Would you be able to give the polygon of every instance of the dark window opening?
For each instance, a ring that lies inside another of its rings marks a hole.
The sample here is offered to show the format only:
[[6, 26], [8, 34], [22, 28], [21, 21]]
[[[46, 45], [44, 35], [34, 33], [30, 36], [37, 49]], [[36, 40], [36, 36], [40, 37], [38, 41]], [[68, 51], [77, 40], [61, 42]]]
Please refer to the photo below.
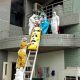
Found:
[[78, 80], [80, 80], [80, 77], [78, 77]]
[[59, 27], [59, 34], [65, 34], [64, 29], [65, 31], [65, 27]]
[[74, 76], [66, 76], [66, 80], [76, 80], [76, 77]]
[[11, 80], [14, 80], [16, 71], [16, 62], [13, 62], [12, 65], [12, 75]]
[[[58, 33], [59, 34], [65, 34], [65, 27], [59, 27], [58, 30], [59, 28]], [[48, 34], [52, 34], [51, 24], [50, 26], [49, 24], [48, 33]]]
[[23, 25], [24, 12], [24, 0], [11, 0], [11, 11], [10, 20], [10, 24], [11, 24], [22, 27]]
[[48, 34], [52, 34], [51, 24], [50, 26], [49, 24], [48, 33]]

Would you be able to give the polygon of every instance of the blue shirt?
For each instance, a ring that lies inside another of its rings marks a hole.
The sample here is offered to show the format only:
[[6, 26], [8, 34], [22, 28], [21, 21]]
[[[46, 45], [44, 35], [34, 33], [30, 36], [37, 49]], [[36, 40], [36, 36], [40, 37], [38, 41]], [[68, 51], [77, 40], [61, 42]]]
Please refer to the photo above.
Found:
[[48, 19], [45, 17], [44, 18], [43, 22], [40, 23], [40, 26], [42, 30], [42, 34], [47, 34], [48, 33], [49, 23]]

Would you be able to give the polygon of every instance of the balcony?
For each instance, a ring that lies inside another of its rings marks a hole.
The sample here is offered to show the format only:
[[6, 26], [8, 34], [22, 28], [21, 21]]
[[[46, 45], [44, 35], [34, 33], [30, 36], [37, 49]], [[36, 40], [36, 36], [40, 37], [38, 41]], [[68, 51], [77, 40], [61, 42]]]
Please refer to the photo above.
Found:
[[[54, 50], [58, 49], [59, 51], [59, 49], [72, 48], [80, 47], [79, 40], [80, 42], [80, 36], [76, 35], [75, 36], [71, 34], [57, 34], [59, 35], [53, 34], [49, 34], [47, 35], [43, 35], [41, 38], [40, 48], [41, 50], [45, 48], [47, 50]], [[21, 40], [24, 35], [25, 37], [25, 35], [22, 34], [22, 32], [21, 28], [18, 28], [16, 29], [17, 26], [12, 26], [9, 28], [6, 27], [6, 22], [5, 24], [4, 22], [6, 28], [4, 29], [9, 29], [8, 32], [5, 31], [7, 30], [5, 30], [1, 29], [0, 33], [2, 33], [3, 35], [4, 38], [6, 35], [7, 32], [8, 34], [9, 32], [9, 39], [8, 36], [5, 40], [3, 37], [3, 40], [0, 40], [0, 49], [6, 49], [19, 48], [19, 45]], [[77, 24], [79, 24], [80, 22], [80, 14], [78, 13], [73, 13], [73, 11], [72, 11], [73, 9], [69, 10], [67, 9], [67, 5], [66, 0], [64, 0], [62, 7], [63, 6], [60, 11], [62, 11], [60, 15], [60, 25], [61, 27], [66, 26]], [[28, 19], [31, 15], [26, 16], [28, 15], [24, 16], [26, 17], [26, 24], [25, 24], [27, 31], [28, 29], [28, 25], [27, 27], [28, 21], [30, 19]], [[54, 9], [53, 5], [55, 4], [52, 4], [48, 6], [45, 6], [49, 9], [48, 10], [50, 10], [51, 9], [52, 12], [53, 7]], [[5, 27], [4, 26], [3, 24], [2, 26], [3, 22], [2, 24], [0, 23], [1, 24], [1, 28]], [[17, 32], [16, 30], [20, 31], [16, 34], [15, 32]], [[28, 42], [29, 40], [29, 36], [26, 36], [28, 38]], [[3, 34], [2, 31], [6, 32], [4, 35], [4, 32]], [[3, 36], [1, 35], [0, 35], [1, 38]], [[48, 8], [50, 6], [51, 6], [51, 8]], [[7, 26], [9, 26], [9, 22], [8, 24]], [[47, 12], [49, 12], [49, 14], [50, 14], [50, 12], [50, 11]], [[50, 15], [49, 15], [47, 16], [52, 16]]]
[[[79, 35], [65, 34], [47, 34], [49, 35], [45, 35], [41, 36], [40, 49], [42, 51], [44, 51], [44, 48], [46, 52], [48, 50], [49, 51], [54, 50], [58, 50], [68, 48], [76, 48], [80, 47], [80, 36]], [[19, 48], [20, 42], [22, 38], [22, 37], [26, 36], [28, 39], [28, 43], [29, 41], [30, 36], [26, 35], [22, 36], [14, 37], [7, 38], [3, 40], [0, 40], [0, 49], [11, 49], [16, 48], [14, 49]]]

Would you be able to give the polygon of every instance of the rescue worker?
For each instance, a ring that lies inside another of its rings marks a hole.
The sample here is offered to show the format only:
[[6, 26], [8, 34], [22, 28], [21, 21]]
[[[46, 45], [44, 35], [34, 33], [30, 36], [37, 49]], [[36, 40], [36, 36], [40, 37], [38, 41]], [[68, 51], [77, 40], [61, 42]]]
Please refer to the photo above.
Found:
[[39, 21], [39, 17], [34, 10], [33, 14], [29, 19], [29, 35], [31, 35], [32, 30], [36, 25], [37, 24], [41, 23]]
[[20, 48], [18, 52], [18, 57], [17, 61], [16, 68], [21, 69], [19, 68], [24, 68], [25, 67], [27, 55], [26, 56], [27, 43], [27, 39], [25, 38], [23, 38], [20, 45]]
[[42, 11], [40, 18], [40, 25], [42, 32], [42, 34], [47, 34], [48, 33], [49, 23], [49, 22], [45, 13], [43, 12]]
[[53, 15], [51, 21], [51, 25], [52, 33], [58, 34], [58, 31], [60, 23], [59, 16], [55, 13], [57, 12], [53, 12]]
[[15, 79], [13, 80], [24, 80], [24, 74], [25, 66], [26, 66], [31, 64], [28, 62], [27, 65], [26, 64], [27, 54], [26, 53], [27, 47], [32, 43], [27, 43], [27, 39], [28, 38], [24, 37], [21, 42], [19, 51], [18, 52], [18, 57], [16, 65], [16, 70]]
[[21, 42], [19, 51], [18, 52], [18, 57], [16, 65], [16, 70], [15, 79], [13, 80], [24, 80], [24, 70], [26, 63], [27, 56], [26, 51], [28, 43], [27, 45], [27, 39], [28, 38], [24, 37]]

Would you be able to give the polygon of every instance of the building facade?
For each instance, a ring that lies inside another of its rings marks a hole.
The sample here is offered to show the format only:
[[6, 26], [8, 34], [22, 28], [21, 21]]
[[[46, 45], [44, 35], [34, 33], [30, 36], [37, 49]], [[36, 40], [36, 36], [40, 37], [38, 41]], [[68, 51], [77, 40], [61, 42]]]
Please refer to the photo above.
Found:
[[[42, 35], [41, 38], [40, 46], [35, 71], [35, 75], [34, 75], [36, 78], [36, 69], [40, 67], [43, 69], [43, 68], [47, 67], [49, 68], [49, 72], [44, 72], [44, 75], [45, 73], [49, 74], [46, 78], [46, 80], [67, 80], [79, 80], [80, 78], [80, 68], [79, 70], [80, 64], [80, 34], [80, 7], [79, 9], [80, 5], [79, 4], [80, 0], [59, 0], [61, 1], [53, 0], [45, 0], [41, 1], [37, 0], [25, 0], [18, 3], [21, 6], [17, 6], [17, 8], [12, 8], [14, 9], [10, 8], [13, 7], [16, 0], [1, 0], [0, 3], [0, 80], [13, 80], [15, 71], [15, 66], [17, 58], [17, 52], [19, 48], [20, 40], [21, 42], [22, 37], [26, 36], [28, 38], [28, 42], [30, 37], [28, 34], [28, 28], [29, 30], [28, 24], [28, 20], [31, 15], [32, 15], [33, 5], [36, 2], [42, 5], [43, 5], [44, 8], [43, 8], [49, 18], [50, 18], [52, 13], [47, 14], [49, 13], [46, 12], [52, 12], [50, 11], [55, 10], [60, 17], [60, 22], [61, 34], [50, 34]], [[18, 15], [24, 16], [20, 18], [20, 16], [16, 17]], [[52, 76], [52, 71], [55, 74], [53, 75]], [[19, 21], [19, 20], [23, 20], [23, 24], [22, 21]], [[17, 11], [19, 9], [21, 10]], [[45, 76], [45, 75], [42, 76], [46, 77]], [[12, 10], [14, 11], [11, 11]]]

